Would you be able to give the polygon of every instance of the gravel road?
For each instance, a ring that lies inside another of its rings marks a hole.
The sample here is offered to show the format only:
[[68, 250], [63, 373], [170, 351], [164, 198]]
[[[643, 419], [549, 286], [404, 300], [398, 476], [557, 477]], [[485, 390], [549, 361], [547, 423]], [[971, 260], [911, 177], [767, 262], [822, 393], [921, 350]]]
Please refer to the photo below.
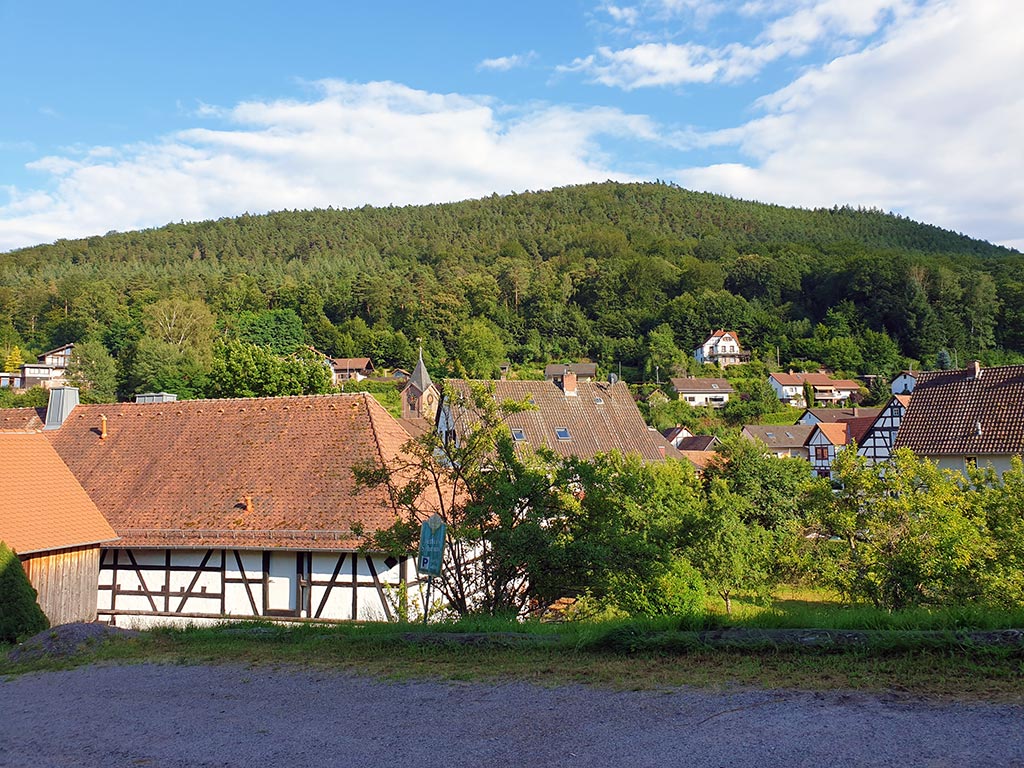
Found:
[[98, 666], [26, 675], [0, 682], [0, 766], [162, 766], [372, 766], [376, 765], [513, 766], [755, 766], [761, 768], [840, 765], [871, 766], [1024, 766], [1024, 707], [971, 703], [926, 703], [870, 694], [740, 690], [729, 692], [678, 689], [662, 692], [616, 692], [581, 686], [547, 688], [521, 683], [384, 682], [350, 675], [286, 668], [152, 665]]

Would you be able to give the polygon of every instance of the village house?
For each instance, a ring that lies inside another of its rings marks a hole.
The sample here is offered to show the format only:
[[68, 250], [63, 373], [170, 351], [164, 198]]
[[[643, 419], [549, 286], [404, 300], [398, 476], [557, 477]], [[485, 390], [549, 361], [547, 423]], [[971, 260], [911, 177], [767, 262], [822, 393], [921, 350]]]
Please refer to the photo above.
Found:
[[746, 439], [763, 443], [774, 456], [782, 458], [792, 457], [809, 460], [808, 442], [815, 425], [796, 424], [798, 425], [747, 425], [743, 427], [741, 434]]
[[568, 364], [552, 363], [545, 366], [544, 372], [545, 380], [551, 381], [560, 380], [566, 371], [575, 375], [579, 382], [586, 383], [594, 381], [597, 375], [597, 363], [574, 363]]
[[[68, 623], [95, 621], [97, 616], [97, 583], [101, 546], [111, 547], [117, 535], [44, 435], [37, 431], [5, 431], [7, 425], [0, 425], [0, 479], [4, 508], [0, 521], [0, 539], [16, 552], [31, 583], [38, 593], [38, 603], [52, 626]], [[42, 425], [33, 409], [18, 409], [23, 420], [22, 425], [38, 429]], [[8, 414], [8, 418], [19, 420], [19, 414]]]
[[669, 380], [679, 400], [684, 401], [694, 407], [704, 407], [723, 408], [728, 401], [734, 390], [730, 382], [723, 378], [712, 378], [680, 377]]
[[[823, 373], [795, 373], [791, 371], [787, 373], [773, 373], [769, 375], [769, 382], [780, 401], [792, 406], [803, 407], [810, 407], [816, 404], [833, 404], [837, 405], [850, 400], [860, 389], [860, 384], [851, 380], [836, 380]], [[806, 403], [804, 388], [805, 382], [812, 386], [814, 403]]]
[[890, 458], [900, 426], [910, 400], [910, 395], [894, 395], [885, 407], [881, 410], [864, 436], [858, 447], [858, 454], [865, 457], [872, 464], [882, 463]]
[[915, 385], [894, 442], [894, 448], [910, 448], [916, 455], [935, 461], [939, 467], [965, 472], [971, 466], [990, 467], [1001, 475], [1010, 468], [1012, 457], [1024, 455], [1024, 365], [985, 368], [975, 360], [966, 369], [941, 371], [917, 372]]
[[749, 361], [751, 357], [750, 353], [743, 350], [738, 339], [738, 335], [734, 332], [719, 329], [713, 332], [699, 347], [694, 350], [694, 358], [700, 363], [712, 363], [724, 368], [729, 365], [737, 364]]
[[[628, 388], [624, 383], [580, 382], [572, 372], [563, 370], [562, 375], [553, 380], [541, 381], [498, 380], [479, 383], [491, 390], [497, 404], [509, 400], [529, 403], [532, 408], [503, 417], [519, 450], [549, 449], [558, 455], [588, 459], [600, 453], [618, 451], [624, 454], [635, 454], [648, 461], [661, 461], [674, 450], [660, 434], [647, 427]], [[477, 417], [474, 407], [467, 402], [471, 384], [464, 380], [447, 380], [447, 390], [454, 398], [442, 403], [437, 420], [437, 430], [442, 440], [460, 439], [460, 434], [474, 423]]]
[[894, 378], [890, 384], [890, 389], [894, 395], [907, 395], [913, 392], [919, 372], [911, 371], [903, 371]]
[[859, 445], [875, 419], [861, 417], [840, 422], [815, 424], [807, 441], [808, 454], [812, 472], [820, 477], [832, 478], [832, 466], [839, 452], [852, 445]]
[[374, 367], [369, 357], [358, 357], [354, 358], [331, 358], [332, 384], [337, 386], [348, 380], [361, 381], [374, 375]]
[[[103, 545], [98, 565], [98, 619], [120, 625], [141, 625], [251, 618], [341, 620], [383, 620], [395, 617], [401, 595], [418, 602], [418, 577], [413, 558], [361, 551], [362, 534], [390, 525], [399, 513], [384, 489], [357, 486], [352, 467], [370, 462], [394, 460], [410, 435], [368, 394], [87, 405], [61, 401], [68, 390], [54, 390], [42, 434], [120, 539]], [[0, 423], [39, 424], [37, 414], [18, 413]]]
[[882, 408], [869, 408], [855, 406], [848, 408], [806, 408], [796, 422], [797, 424], [811, 426], [821, 423], [835, 423], [841, 421], [845, 421], [856, 418], [876, 418], [881, 412]]
[[74, 344], [70, 343], [48, 351], [38, 356], [35, 362], [23, 363], [18, 371], [12, 371], [0, 373], [0, 388], [9, 388], [23, 390], [35, 387], [50, 389], [64, 386], [66, 382], [66, 370], [69, 366]]

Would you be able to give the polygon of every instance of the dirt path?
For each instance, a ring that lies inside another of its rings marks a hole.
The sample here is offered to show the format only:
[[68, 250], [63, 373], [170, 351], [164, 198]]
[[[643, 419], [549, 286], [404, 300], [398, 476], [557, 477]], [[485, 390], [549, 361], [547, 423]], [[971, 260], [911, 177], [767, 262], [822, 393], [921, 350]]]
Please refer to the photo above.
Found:
[[91, 666], [68, 671], [31, 674], [0, 682], [0, 766], [161, 766], [371, 766], [375, 765], [516, 766], [750, 766], [758, 768], [836, 765], [879, 766], [1024, 766], [1024, 707], [988, 704], [929, 704], [863, 694], [747, 691], [720, 693], [685, 689], [665, 692], [615, 692], [579, 686], [542, 688], [531, 685], [423, 682], [387, 683], [348, 675], [288, 669], [151, 665]]

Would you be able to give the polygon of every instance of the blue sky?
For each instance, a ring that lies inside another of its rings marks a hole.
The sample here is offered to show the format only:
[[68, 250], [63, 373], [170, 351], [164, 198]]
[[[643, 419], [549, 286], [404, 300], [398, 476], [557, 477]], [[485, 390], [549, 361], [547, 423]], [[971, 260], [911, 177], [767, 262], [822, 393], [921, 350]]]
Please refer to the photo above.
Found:
[[61, 238], [280, 209], [441, 202], [608, 179], [666, 179], [682, 186], [786, 205], [878, 207], [1013, 247], [1024, 248], [1024, 48], [1016, 39], [1024, 24], [1024, 4], [1016, 0], [669, 0], [466, 2], [233, 2], [39, 2], [0, 0], [0, 95], [0, 251]]

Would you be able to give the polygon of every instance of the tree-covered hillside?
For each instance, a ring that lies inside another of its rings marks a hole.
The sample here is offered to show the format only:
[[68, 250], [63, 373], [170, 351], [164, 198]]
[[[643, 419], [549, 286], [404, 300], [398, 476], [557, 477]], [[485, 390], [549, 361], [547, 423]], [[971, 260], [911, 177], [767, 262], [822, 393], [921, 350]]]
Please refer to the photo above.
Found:
[[90, 355], [110, 354], [116, 361], [116, 385], [122, 397], [140, 389], [177, 387], [182, 395], [211, 392], [210, 377], [222, 372], [216, 391], [223, 392], [230, 361], [253, 358], [242, 349], [253, 344], [284, 357], [307, 343], [332, 356], [370, 355], [379, 366], [412, 365], [418, 338], [432, 367], [488, 376], [504, 358], [519, 364], [586, 357], [640, 376], [646, 370], [671, 371], [715, 327], [731, 328], [765, 362], [822, 364], [851, 373], [889, 373], [913, 359], [928, 365], [976, 356], [995, 364], [1024, 354], [1024, 257], [1015, 252], [893, 215], [847, 208], [808, 211], [754, 203], [657, 184], [606, 183], [441, 205], [282, 212], [94, 237], [0, 254], [0, 353], [17, 346], [23, 358], [66, 342], [91, 342]]

